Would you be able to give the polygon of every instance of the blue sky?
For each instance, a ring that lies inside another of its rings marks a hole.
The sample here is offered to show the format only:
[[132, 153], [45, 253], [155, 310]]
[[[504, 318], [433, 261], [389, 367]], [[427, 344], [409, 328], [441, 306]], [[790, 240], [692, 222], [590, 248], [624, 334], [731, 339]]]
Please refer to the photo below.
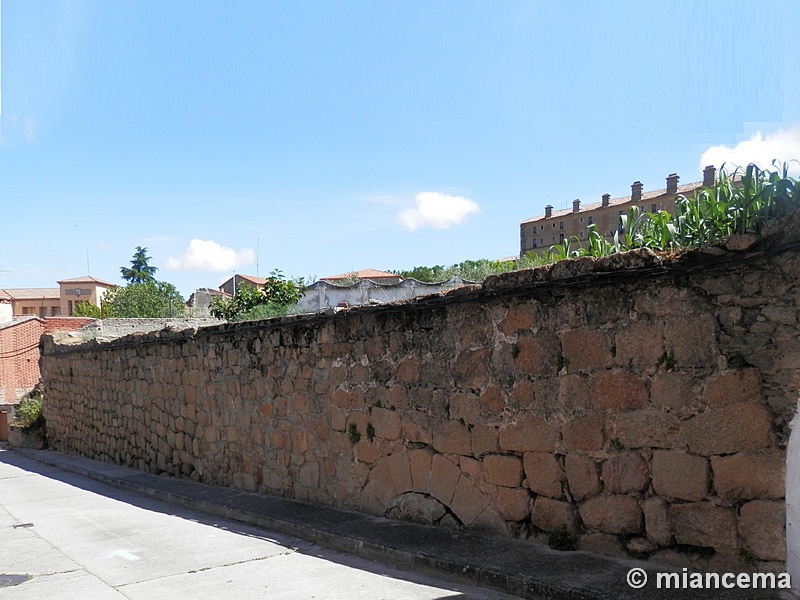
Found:
[[291, 276], [325, 276], [364, 268], [397, 269], [517, 254], [520, 222], [543, 212], [544, 205], [569, 206], [575, 197], [591, 203], [605, 193], [628, 195], [632, 181], [642, 180], [645, 190], [663, 188], [666, 175], [677, 171], [683, 183], [700, 180], [704, 163], [800, 158], [800, 14], [795, 0], [702, 2], [379, 1], [129, 1], [2, 0], [0, 147], [0, 287], [55, 287], [55, 281], [88, 273], [115, 283], [137, 246], [147, 246], [159, 278], [174, 283], [185, 296], [198, 287], [217, 286], [234, 272], [256, 274], [276, 268]]

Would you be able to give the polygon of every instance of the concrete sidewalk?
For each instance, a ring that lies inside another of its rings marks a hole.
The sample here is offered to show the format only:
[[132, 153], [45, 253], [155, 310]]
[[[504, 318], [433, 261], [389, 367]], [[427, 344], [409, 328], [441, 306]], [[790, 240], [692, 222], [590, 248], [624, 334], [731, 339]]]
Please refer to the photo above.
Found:
[[[568, 599], [708, 599], [790, 598], [789, 594], [768, 590], [696, 590], [656, 589], [656, 573], [676, 570], [638, 561], [617, 559], [578, 552], [558, 552], [540, 544], [521, 540], [442, 528], [428, 527], [277, 497], [200, 484], [50, 451], [14, 449], [19, 453], [46, 464], [124, 489], [184, 507], [191, 508], [299, 538], [354, 555], [527, 598]], [[648, 576], [648, 584], [640, 589], [632, 589], [625, 579], [632, 568], [644, 569]]]

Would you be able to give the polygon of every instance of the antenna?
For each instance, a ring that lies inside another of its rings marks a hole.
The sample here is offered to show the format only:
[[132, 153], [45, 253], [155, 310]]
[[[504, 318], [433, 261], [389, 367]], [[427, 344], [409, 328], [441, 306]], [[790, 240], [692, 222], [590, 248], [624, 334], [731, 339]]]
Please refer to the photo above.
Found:
[[260, 238], [257, 238], [257, 243], [256, 260], [257, 272], [256, 274], [257, 278], [260, 274], [259, 273], [259, 246]]
[[87, 247], [86, 252], [86, 256], [87, 272], [87, 276], [90, 276], [89, 254], [89, 250]]

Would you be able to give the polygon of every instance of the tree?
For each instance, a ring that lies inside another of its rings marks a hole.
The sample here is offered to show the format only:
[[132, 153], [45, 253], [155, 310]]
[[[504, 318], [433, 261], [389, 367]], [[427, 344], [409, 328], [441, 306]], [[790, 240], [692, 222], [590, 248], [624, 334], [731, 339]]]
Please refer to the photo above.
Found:
[[177, 289], [170, 283], [152, 280], [144, 283], [131, 283], [124, 287], [115, 288], [106, 292], [102, 302], [104, 315], [122, 318], [172, 318], [185, 316], [185, 303]]
[[121, 267], [122, 278], [130, 283], [135, 284], [154, 282], [155, 280], [154, 276], [158, 268], [149, 265], [148, 261], [152, 259], [147, 254], [147, 248], [137, 246], [131, 262], [132, 268]]
[[238, 287], [233, 298], [213, 298], [210, 308], [211, 315], [216, 318], [230, 321], [239, 320], [249, 320], [287, 314], [290, 307], [299, 301], [305, 290], [304, 279], [287, 280], [280, 270], [273, 270], [263, 286], [259, 288], [244, 283]]
[[101, 302], [101, 308], [88, 301], [78, 301], [75, 306], [73, 316], [78, 317], [86, 317], [98, 319], [108, 318], [112, 316], [110, 313], [110, 308], [105, 302]]

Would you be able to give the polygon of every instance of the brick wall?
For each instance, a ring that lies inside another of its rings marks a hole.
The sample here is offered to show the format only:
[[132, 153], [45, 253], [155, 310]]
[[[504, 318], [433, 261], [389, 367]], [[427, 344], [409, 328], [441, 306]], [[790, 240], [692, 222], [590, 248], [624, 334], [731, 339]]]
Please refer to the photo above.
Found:
[[39, 343], [40, 337], [44, 330], [44, 326], [41, 320], [37, 318], [27, 318], [3, 325], [0, 329], [0, 404], [15, 404], [19, 398], [29, 391], [38, 383], [40, 378], [39, 365]]
[[798, 333], [800, 262], [796, 246], [779, 246], [786, 238], [773, 242], [771, 253], [690, 253], [679, 260], [661, 258], [645, 251], [598, 260], [584, 259], [489, 279], [481, 291], [456, 293], [403, 305], [359, 310], [328, 317], [303, 317], [122, 338], [109, 343], [66, 347], [47, 342], [42, 363], [47, 395], [48, 438], [55, 449], [160, 473], [442, 525], [471, 527], [542, 540], [563, 529], [576, 535], [583, 550], [650, 557], [664, 563], [710, 568], [747, 569], [740, 557], [754, 556], [760, 569], [782, 569], [786, 558], [784, 535], [784, 469], [787, 440], [800, 389], [800, 340]]
[[59, 332], [73, 332], [88, 324], [95, 322], [96, 320], [92, 318], [80, 317], [50, 317], [44, 319], [45, 333], [49, 334]]

